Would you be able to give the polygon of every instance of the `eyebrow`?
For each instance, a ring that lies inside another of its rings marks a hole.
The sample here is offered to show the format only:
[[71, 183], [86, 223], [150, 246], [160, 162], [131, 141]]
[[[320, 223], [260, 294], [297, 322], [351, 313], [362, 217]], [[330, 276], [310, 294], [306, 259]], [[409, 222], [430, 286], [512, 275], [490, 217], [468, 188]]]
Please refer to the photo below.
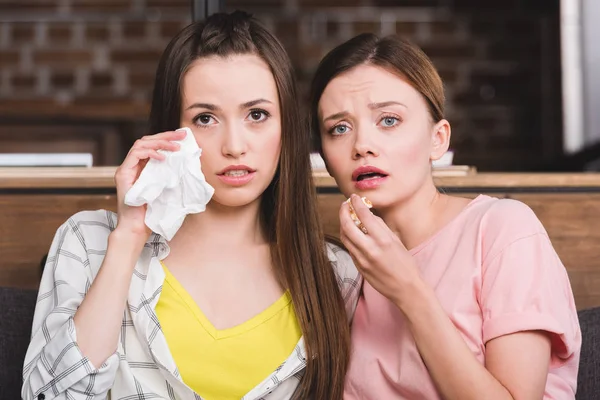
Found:
[[[398, 105], [403, 107], [408, 108], [405, 104], [395, 101], [387, 101], [385, 102], [373, 103], [369, 103], [368, 106], [369, 109], [374, 110], [386, 107], [393, 105]], [[343, 111], [331, 115], [324, 119], [323, 121], [325, 122], [331, 120], [340, 119], [345, 117], [349, 115], [349, 111]]]
[[336, 113], [331, 115], [324, 119], [324, 122], [331, 120], [340, 119], [348, 115], [350, 113], [347, 111], [341, 111], [343, 112]]
[[367, 106], [372, 110], [378, 109], [393, 105], [398, 105], [403, 107], [408, 108], [406, 105], [400, 102], [394, 101], [388, 101], [384, 102], [376, 103], [371, 103]]
[[[222, 109], [218, 106], [210, 103], [195, 103], [186, 108], [186, 110], [197, 108], [203, 108], [207, 109], [211, 111], [219, 111]], [[239, 106], [240, 109], [245, 109], [250, 108], [259, 104], [265, 103], [272, 104], [272, 102], [265, 99], [262, 98], [253, 100], [244, 103]]]

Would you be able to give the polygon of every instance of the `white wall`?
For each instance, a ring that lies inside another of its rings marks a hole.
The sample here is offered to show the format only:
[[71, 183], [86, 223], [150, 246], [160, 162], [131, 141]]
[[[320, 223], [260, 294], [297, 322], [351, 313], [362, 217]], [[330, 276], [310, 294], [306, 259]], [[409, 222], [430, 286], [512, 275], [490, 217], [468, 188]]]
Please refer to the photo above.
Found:
[[590, 144], [600, 142], [600, 22], [600, 0], [582, 0], [582, 27], [583, 85], [583, 94], [585, 115], [584, 120], [585, 144]]
[[600, 142], [600, 23], [600, 0], [561, 0], [561, 34], [562, 68], [563, 114], [563, 148], [566, 153], [576, 152], [589, 145]]

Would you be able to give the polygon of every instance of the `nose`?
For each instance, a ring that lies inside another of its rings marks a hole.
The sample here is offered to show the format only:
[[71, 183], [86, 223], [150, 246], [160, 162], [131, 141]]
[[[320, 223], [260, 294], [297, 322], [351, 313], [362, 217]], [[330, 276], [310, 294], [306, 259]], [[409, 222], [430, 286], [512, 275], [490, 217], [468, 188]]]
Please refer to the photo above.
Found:
[[235, 124], [227, 124], [224, 134], [224, 138], [222, 148], [222, 152], [224, 156], [232, 158], [239, 158], [245, 154], [247, 150], [247, 145], [245, 136], [244, 132], [244, 128]]
[[369, 156], [374, 157], [379, 156], [379, 152], [376, 147], [375, 143], [373, 141], [373, 137], [372, 133], [367, 129], [360, 129], [356, 127], [355, 139], [353, 149], [353, 158], [356, 159], [364, 158]]

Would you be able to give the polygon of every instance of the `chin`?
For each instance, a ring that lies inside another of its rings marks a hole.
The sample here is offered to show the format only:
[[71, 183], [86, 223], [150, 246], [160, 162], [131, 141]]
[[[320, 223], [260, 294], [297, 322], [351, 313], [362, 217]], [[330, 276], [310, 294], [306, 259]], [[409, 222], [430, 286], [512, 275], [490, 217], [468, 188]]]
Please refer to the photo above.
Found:
[[379, 188], [366, 190], [359, 190], [355, 188], [353, 184], [348, 192], [344, 192], [347, 198], [354, 193], [369, 200], [372, 203], [374, 208], [379, 209], [383, 209], [388, 207], [395, 203], [398, 197], [396, 193], [391, 193], [383, 188]]
[[340, 185], [340, 190], [347, 198], [352, 194], [356, 194], [362, 197], [366, 197], [370, 199], [372, 197], [376, 197], [385, 198], [385, 190], [381, 187], [376, 188], [372, 189], [359, 189], [355, 186], [355, 182], [352, 181], [343, 186]]
[[233, 189], [220, 190], [216, 189], [212, 199], [211, 198], [211, 203], [217, 203], [222, 206], [227, 207], [243, 207], [253, 203], [260, 199], [262, 192], [257, 191], [256, 189], [244, 188], [237, 188], [232, 190]]

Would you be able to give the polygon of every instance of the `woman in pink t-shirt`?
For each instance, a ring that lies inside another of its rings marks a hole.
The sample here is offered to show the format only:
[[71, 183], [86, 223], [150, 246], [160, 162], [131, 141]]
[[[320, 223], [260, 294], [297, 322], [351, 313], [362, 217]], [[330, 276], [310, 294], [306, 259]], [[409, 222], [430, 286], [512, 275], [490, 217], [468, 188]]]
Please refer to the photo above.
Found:
[[[350, 205], [345, 203], [340, 208], [341, 238], [366, 279], [352, 324], [352, 356], [345, 389], [345, 399], [554, 399], [567, 400], [575, 397], [581, 336], [569, 278], [540, 221], [526, 205], [517, 201], [481, 195], [472, 200], [439, 193], [432, 179], [431, 164], [448, 150], [451, 126], [444, 118], [444, 92], [442, 82], [430, 60], [420, 49], [397, 37], [380, 38], [365, 33], [332, 50], [321, 63], [314, 78], [311, 104], [313, 130], [319, 133], [318, 144], [329, 171], [345, 195], [349, 196], [359, 221], [357, 226], [351, 217]], [[372, 201], [374, 213], [361, 202], [362, 195]]]

